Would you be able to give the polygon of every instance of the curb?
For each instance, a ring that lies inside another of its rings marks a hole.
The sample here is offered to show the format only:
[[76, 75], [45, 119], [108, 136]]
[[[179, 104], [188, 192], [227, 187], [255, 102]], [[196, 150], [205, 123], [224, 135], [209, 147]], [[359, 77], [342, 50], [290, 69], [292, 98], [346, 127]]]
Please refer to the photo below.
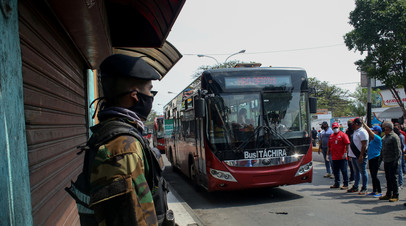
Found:
[[194, 212], [191, 208], [181, 197], [173, 188], [170, 183], [168, 183], [169, 187], [169, 191], [167, 199], [168, 199], [168, 208], [172, 210], [174, 212], [175, 218], [175, 223], [180, 226], [202, 226], [204, 225], [200, 219]]

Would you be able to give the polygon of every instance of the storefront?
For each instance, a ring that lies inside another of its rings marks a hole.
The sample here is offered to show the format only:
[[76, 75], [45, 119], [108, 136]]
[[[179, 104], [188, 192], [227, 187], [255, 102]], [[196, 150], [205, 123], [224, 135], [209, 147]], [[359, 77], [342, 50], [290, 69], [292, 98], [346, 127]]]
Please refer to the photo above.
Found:
[[146, 1], [84, 0], [60, 1], [56, 0], [40, 1], [8, 1], [0, 3], [0, 30], [2, 43], [0, 50], [3, 56], [9, 55], [12, 59], [1, 59], [0, 66], [2, 76], [0, 86], [0, 112], [3, 118], [1, 125], [1, 142], [4, 157], [0, 164], [2, 174], [1, 187], [1, 221], [6, 225], [78, 225], [78, 219], [75, 203], [63, 189], [81, 172], [83, 156], [78, 155], [76, 147], [85, 143], [89, 136], [89, 128], [93, 123], [90, 117], [89, 104], [91, 100], [99, 95], [96, 70], [103, 59], [114, 53], [122, 53], [137, 56], [143, 56], [163, 77], [182, 56], [170, 43], [166, 42], [166, 38], [178, 15], [185, 1]]

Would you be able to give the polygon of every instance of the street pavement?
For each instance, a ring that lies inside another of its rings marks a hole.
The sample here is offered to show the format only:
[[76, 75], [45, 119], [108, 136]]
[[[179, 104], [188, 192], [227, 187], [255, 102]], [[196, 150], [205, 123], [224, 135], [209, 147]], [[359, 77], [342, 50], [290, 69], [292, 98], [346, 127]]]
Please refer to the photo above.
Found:
[[[170, 192], [168, 194], [168, 207], [173, 210], [175, 217], [175, 222], [180, 226], [203, 226], [202, 222], [199, 218], [189, 206], [173, 188], [169, 185]], [[323, 158], [321, 154], [319, 154], [314, 149], [313, 154], [313, 161], [318, 162], [323, 162]], [[386, 185], [385, 181], [381, 180], [382, 187], [384, 193], [386, 189]], [[165, 155], [163, 155], [165, 164], [167, 166], [171, 166]], [[406, 193], [404, 187], [403, 190], [398, 191], [401, 193]], [[401, 197], [405, 197], [406, 194], [401, 194]], [[404, 200], [399, 200], [402, 201]]]

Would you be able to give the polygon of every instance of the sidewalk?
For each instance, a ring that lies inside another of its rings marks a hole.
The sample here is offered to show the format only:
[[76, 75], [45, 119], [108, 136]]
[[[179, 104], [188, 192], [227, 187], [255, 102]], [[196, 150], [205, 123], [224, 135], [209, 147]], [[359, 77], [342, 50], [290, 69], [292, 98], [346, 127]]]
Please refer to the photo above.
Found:
[[169, 191], [167, 198], [168, 200], [168, 208], [172, 210], [174, 212], [175, 218], [175, 222], [180, 226], [203, 226], [203, 225], [193, 211], [188, 205], [176, 192], [169, 184], [170, 193]]
[[[189, 206], [173, 188], [168, 182], [170, 192], [167, 194], [168, 208], [172, 210], [174, 212], [176, 224], [180, 226], [203, 226], [203, 225], [199, 219], [194, 213], [192, 209]], [[165, 166], [171, 165], [169, 161], [167, 160], [166, 155], [163, 155], [163, 158]]]

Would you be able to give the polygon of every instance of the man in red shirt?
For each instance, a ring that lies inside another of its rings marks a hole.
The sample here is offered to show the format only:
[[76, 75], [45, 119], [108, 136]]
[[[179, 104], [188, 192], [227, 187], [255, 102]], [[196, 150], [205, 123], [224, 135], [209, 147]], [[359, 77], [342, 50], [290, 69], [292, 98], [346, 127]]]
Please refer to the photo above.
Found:
[[332, 188], [339, 188], [340, 184], [340, 170], [343, 176], [343, 185], [340, 189], [345, 191], [348, 187], [347, 154], [350, 141], [347, 135], [341, 131], [337, 122], [332, 123], [333, 133], [329, 138], [327, 153], [332, 155], [333, 167], [333, 172], [335, 180], [335, 184], [329, 187]]

